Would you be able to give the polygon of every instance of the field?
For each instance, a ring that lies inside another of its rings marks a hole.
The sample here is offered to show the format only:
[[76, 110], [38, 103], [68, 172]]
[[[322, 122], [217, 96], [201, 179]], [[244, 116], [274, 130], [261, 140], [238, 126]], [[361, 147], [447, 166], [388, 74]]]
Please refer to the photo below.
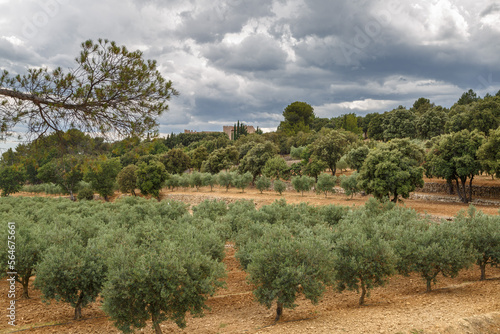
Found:
[[[308, 300], [299, 299], [298, 307], [292, 310], [286, 309], [280, 322], [274, 323], [274, 310], [266, 308], [254, 301], [250, 286], [246, 284], [245, 275], [234, 256], [235, 251], [231, 242], [226, 247], [226, 257], [224, 261], [228, 269], [227, 288], [220, 291], [207, 302], [211, 309], [203, 318], [188, 318], [187, 329], [181, 330], [174, 325], [166, 322], [160, 325], [165, 333], [370, 333], [500, 333], [500, 268], [487, 268], [487, 281], [479, 281], [479, 269], [475, 267], [461, 272], [459, 276], [453, 279], [441, 277], [431, 293], [425, 293], [425, 283], [417, 274], [409, 277], [393, 276], [385, 287], [374, 289], [365, 306], [358, 306], [358, 295], [354, 292], [338, 293], [334, 291], [328, 291], [318, 305], [312, 305]], [[33, 333], [119, 333], [100, 308], [98, 302], [83, 310], [83, 321], [73, 321], [73, 310], [70, 306], [53, 302], [49, 305], [42, 302], [38, 291], [31, 289], [31, 300], [17, 300], [18, 327], [8, 328], [5, 318], [0, 325], [0, 333], [10, 333], [24, 329]], [[192, 190], [163, 191], [163, 198], [179, 199], [195, 205], [207, 198], [223, 199], [230, 202], [240, 199], [253, 199], [258, 207], [283, 197], [290, 203], [307, 202], [312, 205], [337, 204], [353, 206], [363, 205], [367, 198], [357, 195], [351, 201], [339, 193], [326, 197], [311, 192], [302, 196], [298, 193], [287, 190], [282, 197], [273, 192], [260, 193], [254, 189], [248, 189], [243, 193], [233, 188], [227, 191], [216, 188], [211, 193], [209, 188], [201, 188], [199, 192]], [[413, 208], [419, 212], [445, 218], [453, 216], [468, 205], [416, 200], [405, 200], [403, 205]], [[4, 311], [7, 307], [7, 282], [3, 279], [0, 283], [2, 294], [0, 307]], [[485, 213], [498, 214], [499, 206], [477, 206]], [[150, 326], [139, 333], [154, 333]], [[487, 186], [499, 182], [483, 179]]]

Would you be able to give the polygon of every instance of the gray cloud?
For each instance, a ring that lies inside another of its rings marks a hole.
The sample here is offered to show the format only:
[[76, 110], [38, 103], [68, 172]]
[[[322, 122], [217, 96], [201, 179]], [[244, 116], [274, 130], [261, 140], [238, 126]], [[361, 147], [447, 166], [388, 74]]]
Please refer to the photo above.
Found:
[[391, 109], [400, 104], [409, 106], [418, 98], [423, 96], [449, 108], [469, 87], [482, 95], [500, 90], [500, 66], [498, 62], [500, 31], [497, 18], [500, 13], [500, 5], [487, 0], [395, 1], [265, 0], [249, 1], [195, 0], [186, 1], [134, 0], [88, 1], [81, 3], [64, 0], [5, 0], [0, 2], [0, 68], [16, 73], [23, 73], [27, 67], [42, 66], [70, 68], [75, 66], [74, 58], [79, 54], [80, 43], [88, 39], [107, 38], [131, 49], [141, 49], [147, 59], [155, 59], [165, 77], [172, 80], [181, 95], [172, 99], [169, 112], [160, 119], [162, 133], [179, 132], [185, 129], [202, 130], [220, 130], [223, 124], [231, 124], [238, 120], [251, 123], [262, 128], [275, 128], [279, 123], [283, 109], [293, 101], [305, 101], [313, 105], [323, 118], [354, 111], [360, 114]]
[[270, 71], [284, 68], [287, 55], [281, 48], [275, 40], [263, 35], [251, 35], [242, 40], [241, 43], [232, 45], [222, 44], [211, 45], [204, 54], [216, 67], [223, 69], [252, 72], [257, 71]]

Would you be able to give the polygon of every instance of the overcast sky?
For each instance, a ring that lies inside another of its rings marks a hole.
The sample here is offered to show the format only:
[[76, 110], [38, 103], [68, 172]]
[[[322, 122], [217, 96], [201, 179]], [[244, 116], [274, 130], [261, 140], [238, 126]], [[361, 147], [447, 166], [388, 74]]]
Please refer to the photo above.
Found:
[[80, 43], [88, 39], [107, 38], [129, 48], [143, 50], [145, 58], [157, 60], [161, 71], [181, 94], [171, 100], [170, 111], [161, 118], [160, 133], [181, 132], [185, 129], [222, 131], [222, 125], [230, 125], [238, 120], [269, 130], [275, 130], [282, 118], [283, 108], [295, 101], [303, 101], [313, 105], [316, 116], [328, 118], [351, 112], [361, 115], [393, 109], [399, 105], [410, 107], [417, 98], [425, 97], [437, 104], [450, 107], [464, 91], [472, 87], [480, 96], [500, 90], [500, 2], [489, 0], [342, 1], [322, 0], [225, 0], [91, 0], [81, 1], [57, 0], [0, 0], [0, 69], [6, 69], [13, 73], [24, 73], [28, 67], [42, 66], [70, 68], [75, 67], [74, 59], [80, 52]]

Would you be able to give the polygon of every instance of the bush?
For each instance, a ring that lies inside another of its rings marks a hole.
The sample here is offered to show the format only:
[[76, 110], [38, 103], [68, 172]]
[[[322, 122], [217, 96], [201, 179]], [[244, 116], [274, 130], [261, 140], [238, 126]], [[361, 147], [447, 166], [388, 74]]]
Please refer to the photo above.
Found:
[[263, 175], [258, 177], [255, 184], [256, 184], [256, 188], [261, 192], [259, 193], [263, 193], [263, 191], [269, 189], [270, 185], [271, 187], [271, 182], [269, 178]]
[[275, 191], [282, 195], [282, 194], [286, 189], [287, 188], [286, 183], [280, 180], [275, 180], [274, 183], [274, 187], [273, 187]]
[[93, 190], [89, 187], [83, 187], [85, 188], [81, 188], [78, 193], [77, 198], [79, 201], [86, 200], [93, 200], [94, 198], [94, 194]]

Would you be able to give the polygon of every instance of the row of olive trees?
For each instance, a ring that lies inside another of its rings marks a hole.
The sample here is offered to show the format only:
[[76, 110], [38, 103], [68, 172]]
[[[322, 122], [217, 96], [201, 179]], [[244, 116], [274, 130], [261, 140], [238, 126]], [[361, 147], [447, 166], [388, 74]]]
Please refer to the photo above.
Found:
[[[257, 210], [252, 201], [240, 201], [227, 206], [224, 202], [206, 201], [195, 207], [188, 213], [186, 204], [173, 201], [156, 202], [130, 196], [112, 203], [84, 202], [73, 203], [64, 199], [28, 198], [9, 198], [0, 205], [0, 220], [16, 222], [16, 262], [17, 280], [22, 284], [27, 298], [30, 276], [36, 275], [35, 284], [46, 300], [57, 299], [75, 307], [75, 318], [79, 318], [84, 307], [101, 295], [104, 301], [103, 308], [115, 322], [116, 326], [125, 332], [144, 327], [147, 320], [152, 320], [157, 333], [161, 332], [159, 323], [170, 319], [183, 328], [185, 313], [201, 314], [206, 298], [220, 286], [224, 270], [221, 261], [224, 255], [224, 243], [232, 238], [238, 249], [237, 256], [254, 286], [256, 299], [268, 307], [277, 301], [277, 320], [285, 308], [293, 308], [299, 293], [316, 303], [329, 285], [340, 291], [347, 289], [361, 291], [359, 303], [363, 303], [373, 288], [384, 284], [391, 275], [417, 273], [424, 279], [428, 292], [440, 274], [452, 277], [475, 261], [481, 270], [481, 279], [485, 278], [487, 265], [498, 265], [500, 258], [500, 216], [487, 216], [471, 208], [468, 213], [460, 213], [453, 222], [434, 223], [410, 210], [371, 200], [362, 209], [351, 209], [334, 205], [315, 207], [306, 204], [290, 205], [281, 200]], [[0, 259], [5, 266], [8, 255], [5, 249], [0, 251]], [[6, 239], [6, 228], [0, 232]]]
[[[237, 256], [255, 288], [254, 293], [258, 301], [269, 307], [276, 301], [276, 321], [280, 318], [284, 308], [293, 308], [299, 293], [316, 304], [328, 285], [334, 286], [338, 291], [353, 290], [360, 292], [359, 304], [363, 304], [372, 289], [385, 284], [393, 274], [407, 275], [413, 272], [418, 273], [426, 283], [427, 291], [431, 291], [432, 283], [436, 282], [439, 274], [452, 277], [475, 262], [481, 269], [481, 279], [485, 278], [486, 264], [497, 265], [500, 259], [500, 220], [498, 216], [488, 216], [471, 209], [468, 214], [462, 213], [452, 222], [433, 223], [413, 211], [370, 200], [364, 209], [352, 211], [340, 211], [326, 207], [318, 211], [302, 206], [291, 206], [278, 202], [257, 211], [250, 206], [243, 211], [240, 203], [231, 205], [227, 216], [236, 224], [235, 242], [238, 248]], [[329, 225], [336, 223], [333, 230], [324, 222], [332, 215], [338, 219], [328, 220]]]
[[[69, 304], [75, 309], [75, 319], [82, 317], [82, 310], [99, 296], [103, 297], [103, 309], [115, 323], [116, 327], [126, 333], [133, 332], [134, 328], [144, 328], [148, 319], [152, 321], [156, 333], [161, 333], [160, 323], [167, 320], [173, 321], [180, 327], [185, 327], [185, 316], [187, 312], [199, 316], [206, 307], [205, 300], [223, 285], [221, 278], [226, 274], [222, 262], [225, 241], [230, 230], [209, 219], [210, 210], [197, 209], [194, 216], [188, 213], [186, 204], [179, 202], [163, 202], [149, 201], [139, 198], [127, 198], [114, 203], [84, 202], [73, 203], [64, 199], [12, 198], [2, 202], [0, 213], [1, 220], [16, 222], [16, 280], [23, 285], [23, 297], [28, 298], [28, 283], [31, 276], [36, 276], [34, 286], [41, 291], [44, 301], [58, 300]], [[8, 254], [3, 249], [0, 256], [4, 267]], [[3, 240], [6, 240], [5, 227], [0, 233]]]

